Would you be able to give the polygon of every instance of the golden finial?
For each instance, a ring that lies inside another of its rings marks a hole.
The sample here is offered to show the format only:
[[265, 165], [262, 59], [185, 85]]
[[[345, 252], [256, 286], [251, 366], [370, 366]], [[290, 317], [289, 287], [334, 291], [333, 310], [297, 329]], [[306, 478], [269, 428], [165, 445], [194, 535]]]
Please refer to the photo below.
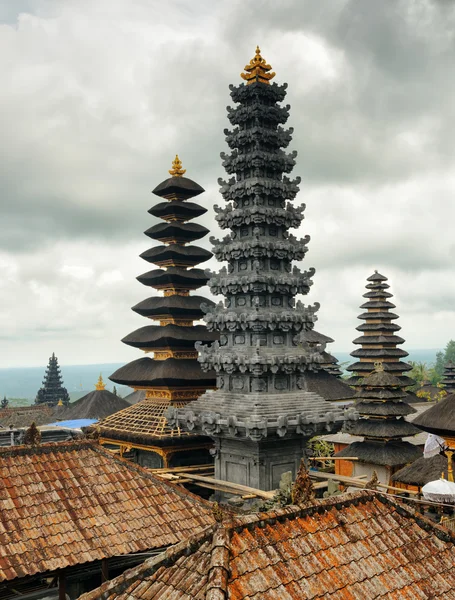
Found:
[[174, 177], [181, 177], [186, 173], [186, 169], [182, 169], [182, 163], [177, 154], [175, 158], [172, 163], [172, 169], [168, 172]]
[[268, 64], [267, 64], [264, 58], [262, 58], [259, 46], [257, 46], [255, 56], [251, 59], [249, 64], [244, 67], [244, 70], [248, 73], [241, 73], [241, 77], [247, 82], [247, 85], [257, 82], [268, 84], [271, 79], [275, 76], [275, 72], [268, 73], [273, 68]]
[[103, 380], [101, 373], [98, 380], [98, 381], [95, 385], [96, 390], [100, 390], [100, 391], [105, 389], [105, 384]]
[[375, 361], [374, 364], [375, 372], [379, 373], [384, 371], [384, 366], [382, 361]]
[[62, 399], [59, 399], [58, 404], [57, 402], [57, 406], [63, 406], [63, 402]]

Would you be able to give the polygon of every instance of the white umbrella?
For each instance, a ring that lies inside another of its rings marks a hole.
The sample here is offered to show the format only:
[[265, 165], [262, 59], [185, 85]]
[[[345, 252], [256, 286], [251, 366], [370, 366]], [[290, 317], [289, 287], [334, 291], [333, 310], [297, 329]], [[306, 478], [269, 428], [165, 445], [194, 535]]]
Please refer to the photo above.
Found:
[[441, 453], [441, 451], [445, 446], [445, 441], [440, 437], [430, 433], [427, 438], [424, 448], [424, 458], [428, 458], [432, 457]]
[[455, 483], [448, 481], [442, 478], [428, 483], [422, 488], [422, 492], [425, 499], [436, 502], [445, 503], [455, 503]]

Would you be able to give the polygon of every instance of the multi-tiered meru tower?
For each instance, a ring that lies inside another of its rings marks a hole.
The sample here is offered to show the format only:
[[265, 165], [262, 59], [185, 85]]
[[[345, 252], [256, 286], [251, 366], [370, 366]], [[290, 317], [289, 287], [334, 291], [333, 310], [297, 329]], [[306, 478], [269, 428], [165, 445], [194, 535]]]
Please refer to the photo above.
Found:
[[234, 129], [225, 133], [231, 151], [229, 155], [222, 154], [223, 164], [231, 179], [220, 182], [222, 194], [227, 203], [224, 208], [215, 207], [220, 228], [232, 230], [222, 241], [212, 240], [217, 260], [229, 262], [209, 283], [212, 294], [225, 296], [225, 301], [207, 309], [206, 323], [209, 331], [220, 331], [220, 341], [210, 345], [197, 345], [203, 370], [216, 369], [218, 391], [207, 393], [185, 410], [168, 411], [170, 423], [206, 433], [215, 439], [217, 453], [215, 463], [217, 478], [264, 489], [276, 488], [283, 472], [297, 470], [308, 439], [338, 427], [344, 415], [340, 408], [326, 401], [327, 397], [352, 397], [352, 391], [321, 367], [328, 362], [324, 352], [327, 341], [333, 341], [313, 330], [319, 305], [306, 306], [294, 296], [308, 293], [314, 270], [302, 271], [291, 262], [304, 259], [309, 238], [299, 239], [288, 233], [290, 228], [298, 228], [303, 220], [304, 205], [295, 208], [292, 202], [296, 196], [300, 179], [291, 180], [284, 174], [292, 172], [297, 152], [286, 154], [283, 149], [290, 144], [292, 130], [282, 128], [289, 116], [289, 106], [280, 106], [285, 97], [287, 85], [269, 84], [274, 75], [258, 49], [242, 75], [247, 84], [229, 88], [236, 108], [228, 108], [228, 117]]
[[441, 381], [441, 386], [442, 384], [444, 390], [449, 394], [455, 393], [455, 364], [451, 361], [446, 363], [444, 368], [443, 377]]
[[35, 404], [44, 404], [50, 406], [62, 405], [66, 406], [70, 403], [70, 398], [67, 390], [64, 386], [57, 357], [56, 357], [54, 352], [49, 360], [42, 386], [39, 390], [35, 399]]
[[396, 334], [402, 328], [393, 322], [400, 317], [396, 314], [389, 311], [396, 306], [389, 300], [394, 296], [388, 291], [387, 277], [375, 271], [367, 280], [367, 292], [362, 296], [368, 300], [359, 307], [366, 311], [357, 317], [365, 322], [355, 328], [363, 334], [352, 342], [362, 347], [351, 353], [351, 356], [359, 360], [346, 368], [353, 374], [347, 382], [351, 385], [356, 386], [362, 378], [374, 371], [376, 362], [382, 363], [384, 370], [395, 376], [399, 377], [401, 382], [409, 386], [414, 385], [414, 381], [404, 374], [412, 369], [411, 365], [400, 360], [409, 354], [396, 346], [403, 344], [405, 340]]
[[188, 244], [207, 235], [208, 229], [199, 224], [187, 222], [205, 213], [206, 209], [188, 200], [204, 192], [203, 188], [189, 178], [184, 177], [181, 161], [176, 156], [169, 178], [154, 188], [153, 193], [164, 200], [148, 210], [150, 214], [165, 221], [151, 227], [145, 232], [147, 236], [162, 243], [140, 254], [143, 259], [160, 267], [137, 277], [141, 283], [163, 293], [163, 297], [155, 295], [133, 307], [134, 312], [160, 323], [143, 327], [126, 336], [122, 341], [147, 353], [154, 352], [154, 359], [147, 357], [134, 361], [119, 369], [110, 378], [113, 382], [146, 391], [145, 400], [105, 418], [98, 426], [102, 442], [135, 452], [137, 461], [146, 466], [177, 466], [183, 463], [207, 462], [211, 440], [176, 429], [171, 430], [167, 425], [164, 413], [170, 407], [186, 407], [208, 389], [215, 387], [215, 373], [202, 370], [197, 360], [198, 354], [194, 346], [197, 341], [209, 342], [218, 339], [218, 333], [208, 332], [204, 325], [193, 325], [202, 318], [201, 303], [214, 304], [201, 296], [189, 294], [207, 284], [208, 276], [203, 269], [193, 267], [208, 260], [213, 254], [207, 250]]

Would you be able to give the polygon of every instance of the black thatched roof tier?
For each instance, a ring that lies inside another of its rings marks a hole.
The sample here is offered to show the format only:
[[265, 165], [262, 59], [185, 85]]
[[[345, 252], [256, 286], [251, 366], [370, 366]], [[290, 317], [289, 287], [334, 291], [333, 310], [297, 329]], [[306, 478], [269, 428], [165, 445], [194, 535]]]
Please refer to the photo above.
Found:
[[[369, 438], [370, 441], [373, 438], [385, 440], [393, 439], [397, 439], [418, 434], [419, 430], [410, 423], [402, 418], [387, 419], [381, 418], [362, 418], [352, 423], [349, 429], [349, 434]], [[369, 416], [373, 415], [377, 416], [377, 413], [370, 411], [370, 407], [365, 403], [358, 405], [356, 402], [356, 408], [364, 415]], [[390, 416], [391, 411], [387, 411], [384, 416]], [[409, 406], [403, 403], [404, 407]]]
[[437, 435], [443, 437], [451, 437], [455, 436], [455, 393], [447, 396], [415, 419], [413, 423], [420, 429]]
[[[345, 380], [345, 384], [346, 383], [351, 386], [359, 386], [360, 381], [369, 373], [365, 371], [362, 375], [354, 375]], [[397, 377], [405, 387], [407, 387], [415, 385], [415, 380], [406, 376], [398, 375]], [[418, 402], [421, 403], [423, 399], [418, 399]], [[371, 370], [374, 368], [372, 364], [370, 366]], [[347, 367], [348, 372], [349, 371], [349, 367]], [[362, 364], [367, 364], [366, 362]], [[354, 363], [357, 364], [359, 363]]]
[[332, 343], [334, 340], [331, 338], [314, 330], [310, 330], [304, 332], [300, 334], [300, 340], [310, 343]]
[[[403, 398], [403, 401], [409, 404], [418, 403], [422, 403], [422, 399], [416, 396], [415, 392], [408, 391], [405, 398]], [[401, 378], [399, 379], [404, 379], [402, 378]]]
[[174, 295], [166, 297], [151, 297], [135, 305], [132, 310], [141, 315], [147, 317], [163, 316], [180, 317], [186, 317], [192, 320], [199, 320], [204, 314], [201, 308], [202, 303], [208, 306], [215, 306], [214, 302], [201, 296], [186, 296]]
[[171, 200], [185, 200], [199, 195], [205, 191], [199, 184], [188, 178], [181, 176], [175, 176], [165, 180], [155, 187], [152, 193], [158, 196]]
[[184, 246], [176, 244], [165, 245], [157, 246], [147, 250], [139, 256], [148, 262], [156, 264], [160, 266], [179, 266], [192, 267], [208, 260], [213, 256], [211, 252], [197, 246]]
[[[396, 308], [396, 306], [392, 303], [385, 300], [370, 300], [361, 305], [360, 308], [365, 309], [385, 309]], [[375, 314], [377, 313], [372, 313]]]
[[357, 331], [365, 332], [369, 332], [373, 331], [382, 333], [386, 334], [388, 332], [394, 331], [398, 331], [402, 328], [398, 324], [389, 322], [382, 322], [380, 323], [363, 323], [356, 327]]
[[125, 400], [105, 389], [103, 390], [94, 390], [71, 404], [57, 415], [59, 420], [82, 419], [101, 419], [106, 417], [129, 406], [129, 403]]
[[307, 371], [302, 379], [302, 390], [305, 391], [317, 393], [326, 400], [331, 401], [352, 399], [354, 397], [354, 393], [352, 389], [342, 381], [335, 376], [330, 374], [326, 370], [321, 370], [317, 372]]
[[355, 406], [359, 413], [363, 415], [382, 416], [406, 416], [415, 413], [415, 409], [404, 402], [393, 402], [373, 401], [363, 400], [359, 402], [357, 400]]
[[394, 344], [399, 344], [404, 343], [405, 340], [399, 336], [395, 335], [385, 335], [363, 335], [353, 340], [354, 344]]
[[367, 278], [368, 283], [369, 282], [378, 282], [384, 284], [384, 286], [388, 288], [389, 286], [390, 285], [383, 283], [389, 280], [388, 279], [387, 277], [375, 271], [372, 275]]
[[400, 318], [399, 317], [399, 316], [394, 313], [384, 312], [368, 312], [360, 314], [357, 318], [359, 319], [366, 320], [388, 319], [393, 320]]
[[357, 398], [364, 398], [373, 399], [378, 401], [389, 400], [400, 400], [406, 397], [407, 393], [403, 390], [394, 388], [392, 389], [388, 388], [382, 389], [368, 389], [360, 388], [357, 393]]
[[149, 209], [148, 212], [153, 216], [167, 220], [189, 221], [190, 220], [206, 213], [207, 209], [195, 203], [189, 202], [175, 201], [169, 202], [165, 202], [159, 203]]
[[209, 230], [205, 227], [201, 225], [193, 223], [185, 223], [173, 222], [169, 223], [165, 222], [153, 226], [145, 231], [146, 235], [151, 238], [162, 242], [185, 243], [201, 239], [209, 233]]
[[455, 392], [455, 364], [450, 361], [445, 365], [443, 376], [443, 380], [442, 378], [441, 383], [443, 385], [445, 390], [450, 394]]
[[144, 300], [132, 308], [135, 312], [144, 317], [159, 317], [163, 316], [178, 317], [186, 317], [191, 320], [196, 321], [204, 316], [204, 312], [201, 308], [202, 303], [208, 306], [215, 306], [214, 302], [202, 296], [181, 296], [176, 295], [163, 298], [162, 296], [153, 296]]
[[185, 359], [178, 359], [170, 358], [166, 360], [152, 360], [151, 358], [145, 357], [131, 362], [114, 372], [109, 379], [115, 383], [126, 385], [132, 387], [157, 387], [172, 388], [197, 386], [206, 387], [215, 387], [216, 383], [216, 375], [212, 372], [202, 372], [201, 368], [197, 360]]
[[195, 269], [187, 270], [176, 267], [170, 267], [165, 270], [159, 269], [153, 270], [137, 277], [142, 284], [160, 289], [167, 287], [184, 287], [187, 289], [196, 289], [205, 285], [209, 281], [209, 276], [201, 269]]
[[146, 326], [138, 329], [123, 338], [122, 342], [130, 346], [147, 350], [154, 350], [170, 348], [189, 348], [194, 350], [194, 346], [197, 341], [206, 342], [213, 342], [220, 336], [215, 332], [209, 332], [206, 327], [202, 325], [192, 326], [182, 326], [171, 324], [162, 326]]
[[369, 440], [362, 442], [354, 442], [336, 454], [335, 457], [354, 457], [359, 459], [359, 461], [371, 464], [394, 467], [406, 464], [414, 461], [422, 455], [421, 450], [408, 442], [398, 441], [400, 442], [376, 442]]
[[[406, 363], [399, 361], [393, 362], [382, 362], [385, 371], [393, 373], [401, 373], [407, 371], [412, 370], [412, 366]], [[351, 372], [356, 372], [367, 375], [365, 374], [371, 373], [374, 368], [374, 361], [365, 362], [367, 361], [359, 361], [347, 367], [347, 370]], [[411, 380], [408, 381], [412, 382], [407, 385], [413, 385], [415, 381]]]
[[[390, 298], [394, 296], [389, 292], [385, 291], [384, 287], [385, 288], [389, 288], [391, 286], [385, 285], [387, 286], [381, 286], [381, 288], [379, 289], [373, 289], [370, 291], [364, 294], [363, 295], [364, 298]], [[366, 286], [368, 288], [372, 286]]]
[[399, 358], [408, 356], [407, 352], [399, 348], [387, 348], [389, 347], [373, 349], [363, 347], [351, 353], [351, 356], [355, 358], [374, 358], [378, 359], [383, 358]]
[[[410, 464], [397, 471], [392, 477], [392, 481], [414, 486], [421, 487], [432, 481], [438, 480], [443, 473], [445, 479], [448, 480], [448, 464], [447, 457], [439, 453], [438, 455], [428, 458], [422, 456]], [[452, 468], [455, 470], [455, 463]]]
[[129, 394], [123, 398], [129, 405], [133, 405], [145, 399], [146, 395], [146, 391], [144, 390], [136, 390]]

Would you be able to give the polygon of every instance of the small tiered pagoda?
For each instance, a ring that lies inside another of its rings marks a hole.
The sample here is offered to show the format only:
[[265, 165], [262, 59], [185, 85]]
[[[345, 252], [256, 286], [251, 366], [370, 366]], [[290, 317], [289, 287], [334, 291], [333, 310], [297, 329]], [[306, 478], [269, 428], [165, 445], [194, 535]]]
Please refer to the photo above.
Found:
[[451, 394], [455, 393], [455, 364], [450, 360], [445, 366], [442, 381], [441, 379], [441, 384], [443, 388], [447, 393], [447, 394]]
[[208, 260], [213, 254], [207, 250], [188, 244], [207, 235], [209, 229], [189, 221], [205, 213], [206, 209], [188, 200], [203, 193], [203, 188], [186, 176], [180, 160], [177, 155], [170, 171], [171, 177], [159, 184], [152, 192], [162, 200], [147, 212], [164, 221], [149, 228], [144, 234], [160, 243], [140, 255], [144, 260], [159, 267], [136, 278], [144, 285], [163, 293], [163, 297], [155, 295], [133, 306], [133, 311], [160, 324], [144, 326], [122, 339], [125, 344], [153, 354], [153, 358], [147, 357], [136, 360], [117, 370], [110, 378], [113, 382], [145, 391], [145, 399], [104, 419], [97, 425], [102, 443], [120, 446], [121, 453], [126, 449], [134, 454], [133, 458], [145, 466], [156, 467], [172, 465], [177, 467], [183, 461], [198, 462], [203, 455], [205, 462], [209, 461], [208, 449], [212, 444], [208, 438], [168, 428], [163, 414], [170, 407], [184, 408], [209, 388], [215, 388], [215, 374], [209, 371], [203, 372], [199, 364], [195, 343], [213, 341], [219, 337], [217, 333], [208, 332], [205, 326], [192, 324], [202, 318], [201, 302], [210, 305], [214, 303], [198, 295], [190, 296], [190, 292], [204, 286], [209, 278], [208, 274], [195, 266]]
[[352, 435], [364, 437], [362, 441], [354, 442], [335, 455], [339, 458], [345, 457], [354, 458], [352, 475], [356, 477], [364, 475], [370, 477], [375, 469], [379, 479], [382, 483], [389, 484], [392, 476], [396, 471], [408, 463], [412, 462], [421, 456], [421, 451], [418, 447], [402, 439], [419, 434], [420, 430], [411, 423], [405, 420], [405, 417], [416, 412], [405, 400], [407, 395], [404, 389], [408, 384], [401, 381], [401, 379], [384, 370], [384, 363], [377, 362], [373, 373], [358, 381], [355, 406], [360, 416], [359, 420], [347, 423], [344, 430]]
[[44, 404], [52, 407], [59, 405], [67, 406], [70, 401], [69, 395], [67, 389], [63, 386], [63, 382], [57, 357], [56, 357], [54, 352], [49, 360], [42, 386], [38, 392], [35, 400], [35, 404]]
[[286, 154], [284, 150], [290, 143], [292, 130], [282, 128], [289, 116], [289, 106], [279, 105], [285, 99], [287, 84], [280, 86], [270, 81], [275, 76], [257, 48], [255, 56], [246, 67], [242, 77], [246, 83], [236, 87], [230, 86], [232, 99], [238, 106], [228, 109], [228, 118], [235, 129], [225, 132], [231, 154], [220, 154], [227, 173], [232, 176], [228, 181], [220, 180], [221, 192], [227, 204], [224, 208], [215, 207], [219, 226], [231, 232], [221, 240], [211, 239], [217, 260], [229, 262], [219, 273], [211, 277], [209, 285], [213, 294], [226, 297], [215, 307], [207, 307], [206, 323], [210, 332], [220, 332], [220, 340], [210, 346], [199, 344], [200, 362], [204, 371], [216, 370], [218, 390], [206, 393], [188, 408], [168, 411], [169, 424], [210, 435], [216, 442], [215, 476], [219, 479], [266, 490], [277, 488], [282, 473], [290, 471], [296, 474], [309, 437], [340, 427], [344, 415], [343, 410], [325, 399], [330, 398], [352, 397], [352, 390], [321, 367], [328, 360], [323, 354], [330, 338], [313, 331], [319, 305], [306, 306], [294, 296], [309, 292], [315, 270], [302, 271], [291, 263], [304, 259], [309, 238], [298, 239], [289, 233], [289, 228], [298, 228], [302, 222], [305, 205], [293, 206], [300, 179], [291, 180], [284, 174], [292, 172], [297, 152]]
[[[368, 300], [359, 307], [365, 311], [357, 317], [365, 322], [355, 328], [363, 334], [352, 341], [361, 347], [350, 354], [359, 360], [347, 367], [347, 371], [351, 372], [352, 376], [347, 380], [348, 384], [354, 387], [360, 382], [362, 378], [374, 371], [375, 363], [379, 362], [383, 364], [384, 370], [396, 376], [408, 387], [416, 383], [404, 374], [411, 370], [413, 366], [401, 360], [409, 354], [398, 346], [406, 341], [396, 333], [402, 329], [394, 321], [400, 317], [396, 314], [389, 311], [396, 307], [390, 300], [393, 296], [388, 290], [387, 278], [376, 271], [367, 280], [367, 292], [362, 296]], [[405, 399], [406, 402], [421, 402], [413, 393], [408, 392]]]

